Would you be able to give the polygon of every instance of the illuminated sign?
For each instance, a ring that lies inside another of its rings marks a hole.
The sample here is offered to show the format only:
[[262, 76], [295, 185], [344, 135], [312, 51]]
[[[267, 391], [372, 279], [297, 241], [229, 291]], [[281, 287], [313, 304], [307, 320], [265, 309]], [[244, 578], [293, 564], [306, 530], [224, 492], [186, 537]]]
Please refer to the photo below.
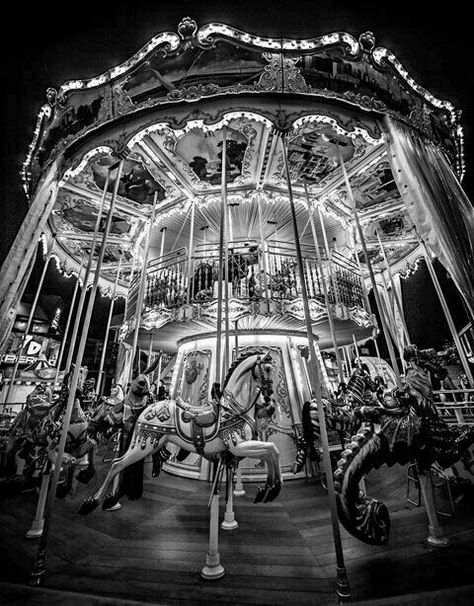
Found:
[[[58, 342], [42, 337], [27, 335], [19, 363], [21, 365], [30, 365], [36, 362], [40, 359], [46, 359], [52, 367], [56, 364], [58, 352], [60, 344]], [[4, 364], [16, 364], [20, 347], [15, 347], [13, 351], [9, 351], [0, 358], [0, 362]]]

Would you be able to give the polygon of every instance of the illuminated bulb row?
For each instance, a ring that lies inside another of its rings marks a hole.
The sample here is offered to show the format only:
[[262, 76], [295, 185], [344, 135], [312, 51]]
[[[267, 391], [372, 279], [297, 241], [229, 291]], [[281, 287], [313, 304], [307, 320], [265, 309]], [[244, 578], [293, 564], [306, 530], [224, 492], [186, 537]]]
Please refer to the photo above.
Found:
[[75, 80], [69, 81], [62, 85], [59, 90], [59, 94], [61, 95], [69, 91], [83, 89], [88, 89], [96, 87], [125, 73], [155, 49], [162, 44], [169, 44], [171, 52], [175, 50], [179, 47], [180, 39], [178, 35], [170, 32], [164, 32], [152, 38], [147, 44], [128, 60], [116, 67], [106, 72], [99, 76], [86, 80]]
[[399, 273], [401, 278], [405, 280], [407, 279], [417, 271], [420, 263], [424, 258], [423, 255], [419, 255], [405, 272], [401, 270], [398, 272]]
[[356, 126], [352, 131], [347, 131], [340, 126], [335, 119], [329, 117], [324, 115], [310, 115], [299, 118], [292, 125], [293, 130], [297, 130], [306, 124], [313, 123], [323, 123], [330, 124], [336, 132], [344, 136], [354, 139], [360, 136], [367, 142], [373, 145], [381, 143], [383, 140], [382, 134], [378, 139], [371, 137], [365, 129]]
[[52, 111], [49, 104], [44, 104], [41, 108], [38, 114], [35, 128], [32, 140], [29, 147], [27, 155], [24, 162], [20, 173], [23, 183], [23, 187], [28, 198], [28, 192], [27, 183], [32, 173], [28, 169], [32, 160], [33, 153], [36, 147], [41, 131], [43, 117], [50, 118]]
[[74, 177], [80, 173], [85, 167], [90, 159], [97, 155], [102, 154], [114, 153], [111, 147], [105, 146], [99, 146], [90, 151], [85, 154], [80, 163], [76, 168], [72, 168], [67, 170], [59, 182], [59, 186], [63, 186], [68, 180]]
[[[435, 97], [413, 79], [394, 54], [387, 49], [382, 47], [378, 47], [373, 51], [372, 55], [376, 63], [382, 66], [383, 60], [388, 62], [414, 91], [424, 98], [428, 102], [435, 107], [448, 111], [450, 118], [451, 126], [454, 127], [458, 121], [458, 112], [452, 104], [446, 100], [441, 100]], [[457, 161], [457, 168], [461, 181], [465, 172], [464, 147], [464, 136], [462, 127], [458, 124], [456, 128], [456, 134], [459, 139], [459, 147], [458, 151], [459, 157]]]
[[216, 34], [227, 37], [262, 48], [272, 50], [313, 50], [344, 42], [350, 48], [350, 53], [354, 55], [358, 54], [360, 48], [357, 40], [351, 34], [336, 32], [322, 36], [318, 38], [293, 40], [295, 39], [278, 39], [262, 37], [253, 35], [220, 23], [213, 23], [203, 26], [197, 33], [197, 38], [200, 43], [205, 44], [208, 37]]
[[431, 94], [414, 80], [403, 66], [398, 60], [394, 54], [387, 49], [382, 47], [379, 47], [373, 50], [372, 55], [376, 63], [377, 63], [381, 66], [384, 59], [391, 65], [407, 83], [414, 90], [428, 101], [432, 105], [441, 109], [446, 109], [450, 114], [453, 125], [456, 120], [456, 111], [453, 105], [448, 101], [438, 99]]

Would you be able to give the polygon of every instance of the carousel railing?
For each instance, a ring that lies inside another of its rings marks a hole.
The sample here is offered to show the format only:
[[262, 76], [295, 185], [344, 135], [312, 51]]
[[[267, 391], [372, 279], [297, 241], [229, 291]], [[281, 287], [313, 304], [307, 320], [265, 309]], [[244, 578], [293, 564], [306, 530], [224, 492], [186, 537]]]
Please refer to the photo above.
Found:
[[435, 405], [439, 414], [447, 423], [454, 424], [474, 424], [474, 389], [470, 388], [459, 388], [461, 389], [443, 390], [437, 390], [433, 392], [436, 398]]
[[[271, 299], [275, 300], [292, 299], [301, 296], [301, 284], [297, 269], [296, 251], [293, 243], [272, 240], [261, 246], [259, 242], [251, 240], [236, 240], [229, 243], [228, 252], [228, 290], [230, 298], [245, 300]], [[219, 248], [214, 242], [195, 246], [191, 260], [185, 248], [170, 252], [148, 264], [145, 307], [178, 307], [186, 303], [199, 303], [217, 299], [219, 264]], [[364, 307], [364, 302], [361, 279], [356, 264], [334, 250], [329, 260], [321, 250], [322, 263], [320, 267], [317, 262], [314, 247], [302, 243], [305, 277], [310, 298], [324, 301], [323, 279], [326, 283], [329, 301], [334, 304], [341, 303], [349, 307]], [[133, 300], [136, 305], [136, 295], [132, 294], [129, 310], [133, 310]]]

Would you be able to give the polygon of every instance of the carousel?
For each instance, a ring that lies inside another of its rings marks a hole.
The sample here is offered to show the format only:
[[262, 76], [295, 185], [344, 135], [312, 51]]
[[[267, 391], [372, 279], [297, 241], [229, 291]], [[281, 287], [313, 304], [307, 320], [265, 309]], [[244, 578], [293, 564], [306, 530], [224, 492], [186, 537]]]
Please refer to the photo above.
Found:
[[[64, 406], [57, 456], [62, 460], [68, 427], [78, 405], [76, 395], [93, 304], [97, 295], [111, 298], [105, 342], [95, 392], [103, 395], [102, 372], [115, 299], [126, 299], [120, 330], [112, 407], [129, 396], [130, 415], [126, 423], [125, 464], [114, 464], [99, 492], [85, 500], [81, 513], [92, 511], [104, 498], [106, 509], [117, 506], [120, 495], [106, 492], [107, 484], [130, 463], [157, 452], [156, 468], [179, 477], [212, 482], [211, 531], [218, 515], [217, 454], [227, 451], [238, 463], [225, 462], [230, 483], [225, 520], [233, 527], [232, 476], [237, 467], [237, 483], [260, 481], [256, 501], [273, 501], [280, 492], [281, 482], [308, 476], [308, 421], [316, 430], [328, 488], [337, 561], [339, 597], [349, 596], [337, 519], [355, 536], [375, 545], [388, 541], [389, 521], [383, 504], [363, 506], [379, 514], [364, 536], [364, 523], [353, 514], [358, 499], [344, 481], [361, 441], [373, 439], [374, 424], [406, 449], [386, 454], [384, 462], [421, 460], [416, 435], [426, 409], [416, 409], [415, 400], [433, 402], [432, 387], [416, 391], [411, 382], [421, 359], [409, 336], [400, 286], [424, 258], [451, 331], [462, 383], [440, 384], [445, 393], [463, 390], [463, 406], [445, 400], [436, 413], [448, 429], [430, 425], [430, 435], [458, 445], [443, 461], [454, 465], [474, 439], [469, 403], [474, 385], [469, 354], [456, 329], [433, 265], [435, 256], [445, 267], [458, 288], [471, 318], [474, 308], [474, 212], [460, 185], [464, 173], [463, 136], [459, 112], [447, 101], [438, 99], [413, 80], [395, 56], [366, 31], [357, 38], [342, 31], [311, 39], [264, 38], [215, 22], [200, 27], [187, 16], [174, 32], [161, 32], [127, 61], [92, 79], [71, 81], [48, 91], [21, 174], [30, 209], [1, 272], [0, 338], [4, 347], [38, 246], [44, 255], [45, 269], [52, 260], [59, 271], [75, 280], [76, 318], [70, 314], [54, 372], [53, 387], [66, 375], [60, 397]], [[217, 579], [223, 575], [214, 532], [202, 577]], [[429, 487], [422, 481], [432, 544], [446, 544], [430, 502]], [[346, 409], [362, 405], [362, 427], [341, 419], [339, 405]], [[5, 405], [16, 403], [11, 389], [21, 372], [16, 364], [4, 389]], [[144, 393], [159, 382], [163, 392], [145, 409]], [[332, 478], [331, 449], [344, 454]], [[381, 358], [378, 340], [383, 333], [389, 355]], [[51, 470], [54, 491], [62, 465]], [[367, 468], [362, 465], [356, 484], [362, 487]], [[54, 497], [41, 504], [49, 517]], [[334, 447], [331, 431], [339, 434], [341, 445]], [[367, 410], [376, 403], [384, 412]], [[255, 407], [255, 420], [245, 420]]]

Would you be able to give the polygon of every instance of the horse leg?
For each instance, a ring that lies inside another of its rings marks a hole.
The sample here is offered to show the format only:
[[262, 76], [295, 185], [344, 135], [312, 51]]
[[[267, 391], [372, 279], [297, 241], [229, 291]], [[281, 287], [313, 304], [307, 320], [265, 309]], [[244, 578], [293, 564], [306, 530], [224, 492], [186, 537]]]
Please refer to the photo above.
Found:
[[279, 452], [276, 446], [270, 442], [262, 442], [255, 440], [248, 440], [229, 447], [230, 452], [236, 456], [241, 457], [247, 457], [259, 459], [263, 459], [267, 465], [267, 481], [264, 487], [259, 487], [254, 502], [271, 501], [277, 497], [281, 489], [281, 474], [279, 458]]
[[94, 460], [94, 445], [91, 443], [89, 443], [88, 454], [87, 452], [88, 459], [88, 463], [87, 468], [80, 471], [77, 476], [77, 480], [83, 484], [87, 484], [92, 478], [96, 472]]
[[[99, 504], [100, 500], [104, 498], [109, 483], [121, 472], [130, 465], [143, 459], [158, 448], [148, 442], [143, 449], [138, 442], [132, 447], [130, 447], [124, 455], [119, 458], [114, 460], [103, 483], [93, 497], [90, 497], [84, 500], [79, 512], [84, 515], [88, 514], [96, 508]], [[106, 508], [112, 506], [111, 499], [108, 499]]]

